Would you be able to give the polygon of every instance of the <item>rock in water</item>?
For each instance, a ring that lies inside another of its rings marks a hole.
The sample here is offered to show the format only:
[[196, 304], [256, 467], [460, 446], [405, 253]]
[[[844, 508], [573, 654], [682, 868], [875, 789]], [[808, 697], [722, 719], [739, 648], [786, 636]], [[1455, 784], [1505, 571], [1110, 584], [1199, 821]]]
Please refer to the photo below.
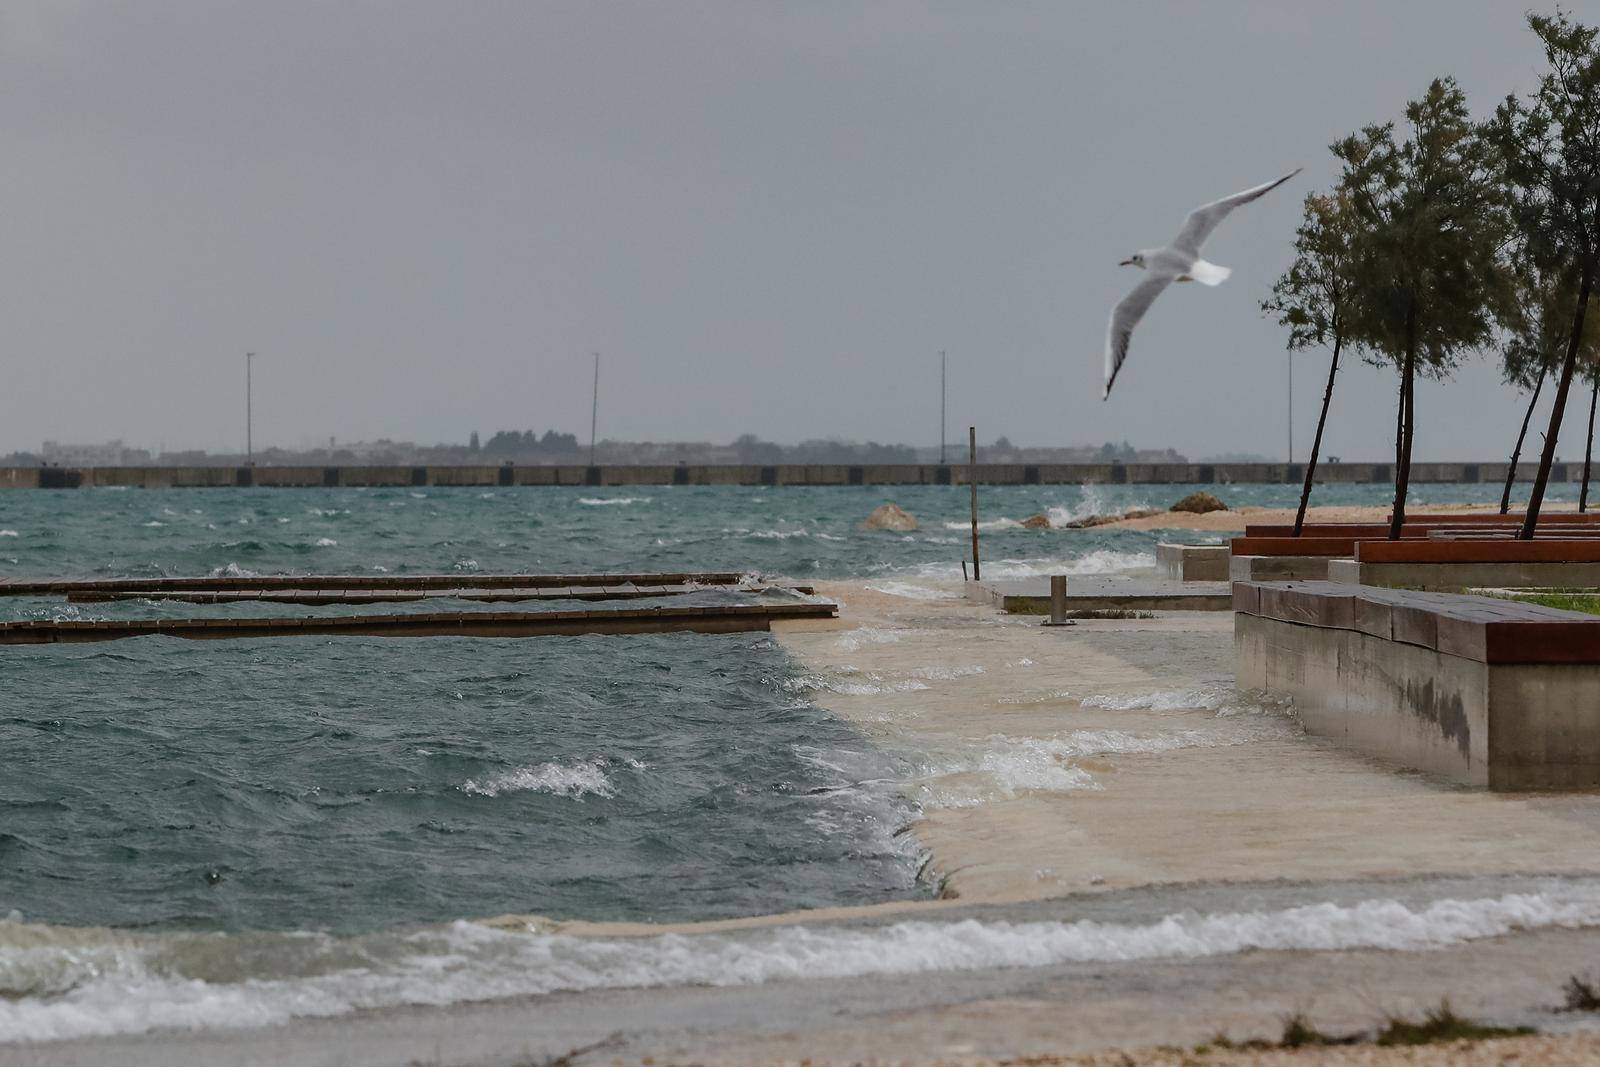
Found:
[[1212, 494], [1202, 491], [1197, 491], [1186, 496], [1172, 506], [1170, 510], [1174, 512], [1184, 512], [1200, 514], [1216, 511], [1223, 511], [1228, 510], [1228, 506]]
[[872, 512], [863, 523], [863, 528], [899, 531], [913, 531], [919, 527], [916, 519], [892, 502], [881, 505]]
[[1021, 522], [1021, 526], [1026, 529], [1049, 529], [1052, 525], [1047, 515], [1040, 513], [1029, 517]]

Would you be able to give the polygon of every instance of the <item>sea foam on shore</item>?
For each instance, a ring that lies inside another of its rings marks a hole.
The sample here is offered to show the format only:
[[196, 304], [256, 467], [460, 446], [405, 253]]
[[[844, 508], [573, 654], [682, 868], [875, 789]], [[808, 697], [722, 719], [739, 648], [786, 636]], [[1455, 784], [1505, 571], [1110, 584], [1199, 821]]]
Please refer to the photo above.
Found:
[[143, 1032], [163, 1028], [238, 1028], [394, 1006], [435, 1006], [506, 997], [609, 988], [689, 985], [731, 986], [806, 979], [1218, 956], [1252, 950], [1432, 949], [1532, 928], [1600, 926], [1600, 882], [1549, 880], [1518, 892], [1415, 903], [1382, 896], [1346, 904], [1314, 903], [1273, 910], [1170, 914], [1145, 922], [958, 920], [916, 920], [869, 926], [775, 926], [734, 933], [624, 938], [588, 938], [557, 934], [508, 932], [469, 922], [341, 939], [317, 933], [141, 935], [0, 921], [0, 1041], [22, 1042]]

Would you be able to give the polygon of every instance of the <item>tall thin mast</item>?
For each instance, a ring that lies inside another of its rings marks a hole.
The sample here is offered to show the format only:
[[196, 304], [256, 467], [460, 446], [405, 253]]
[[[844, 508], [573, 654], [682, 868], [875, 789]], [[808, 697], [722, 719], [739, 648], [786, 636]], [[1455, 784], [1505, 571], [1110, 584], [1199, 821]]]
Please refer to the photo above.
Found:
[[589, 463], [591, 467], [595, 466], [596, 448], [596, 436], [598, 401], [599, 359], [599, 353], [594, 351], [594, 377], [591, 422], [591, 441]]
[[946, 462], [946, 446], [945, 442], [946, 432], [946, 352], [941, 350], [941, 401], [939, 465], [943, 466]]
[[246, 361], [247, 377], [246, 420], [247, 442], [247, 466], [253, 466], [253, 441], [252, 410], [253, 406], [252, 387], [252, 368], [254, 352], [247, 352]]

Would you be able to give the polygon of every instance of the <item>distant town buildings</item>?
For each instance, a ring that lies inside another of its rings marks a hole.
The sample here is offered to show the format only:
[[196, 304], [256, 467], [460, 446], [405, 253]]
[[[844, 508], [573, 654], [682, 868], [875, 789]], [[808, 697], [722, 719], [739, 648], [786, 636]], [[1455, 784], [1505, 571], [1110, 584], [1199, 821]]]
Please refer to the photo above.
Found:
[[[304, 449], [258, 448], [253, 457], [256, 466], [563, 464], [587, 464], [589, 452], [572, 433], [501, 430], [484, 439], [473, 431], [467, 444], [426, 445], [389, 440], [338, 443], [330, 436], [327, 446]], [[823, 439], [783, 445], [746, 434], [725, 445], [702, 441], [668, 442], [599, 441], [594, 456], [600, 464], [656, 465], [697, 464], [757, 465], [846, 463], [853, 464], [930, 464], [939, 462], [939, 447]], [[121, 466], [241, 466], [249, 461], [243, 453], [210, 453], [203, 450], [159, 451], [129, 447], [118, 439], [94, 445], [45, 441], [38, 452], [16, 452], [0, 458], [0, 466], [116, 467]], [[1127, 442], [1057, 447], [1023, 447], [1003, 436], [977, 449], [981, 463], [1183, 463], [1187, 458], [1172, 449], [1136, 449]], [[966, 462], [965, 446], [946, 450], [949, 463]]]

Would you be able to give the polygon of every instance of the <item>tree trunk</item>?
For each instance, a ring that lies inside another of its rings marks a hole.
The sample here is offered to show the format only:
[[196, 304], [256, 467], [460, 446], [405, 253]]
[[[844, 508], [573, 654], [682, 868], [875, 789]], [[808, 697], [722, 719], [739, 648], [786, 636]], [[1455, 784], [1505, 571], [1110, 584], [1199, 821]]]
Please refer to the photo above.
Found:
[[1600, 371], [1596, 371], [1592, 384], [1591, 400], [1582, 483], [1578, 508], [1580, 513], [1586, 512], [1587, 498], [1590, 481], [1597, 400], [1600, 401]]
[[1554, 459], [1554, 454], [1565, 407], [1581, 344], [1588, 301], [1592, 290], [1594, 263], [1592, 256], [1584, 267], [1572, 330], [1560, 377], [1542, 453], [1540, 465], [1529, 500], [1523, 525], [1519, 533], [1519, 539], [1532, 540], [1536, 529], [1538, 516]]
[[1413, 402], [1415, 363], [1414, 352], [1408, 351], [1404, 360], [1402, 378], [1400, 414], [1397, 430], [1397, 457], [1395, 493], [1389, 540], [1399, 540], [1405, 519], [1405, 506], [1409, 482], [1409, 474], [1414, 424], [1414, 407]]
[[1301, 534], [1308, 506], [1309, 497], [1312, 491], [1314, 473], [1319, 456], [1325, 424], [1331, 401], [1342, 345], [1342, 337], [1336, 331], [1331, 363], [1319, 419], [1306, 469], [1304, 482], [1295, 521], [1293, 533], [1297, 538]]
[[1507, 474], [1500, 507], [1500, 515], [1508, 514], [1510, 498], [1522, 448], [1532, 415], [1549, 370], [1548, 365], [1541, 365], [1540, 374], [1528, 406], [1511, 456], [1510, 467]]

